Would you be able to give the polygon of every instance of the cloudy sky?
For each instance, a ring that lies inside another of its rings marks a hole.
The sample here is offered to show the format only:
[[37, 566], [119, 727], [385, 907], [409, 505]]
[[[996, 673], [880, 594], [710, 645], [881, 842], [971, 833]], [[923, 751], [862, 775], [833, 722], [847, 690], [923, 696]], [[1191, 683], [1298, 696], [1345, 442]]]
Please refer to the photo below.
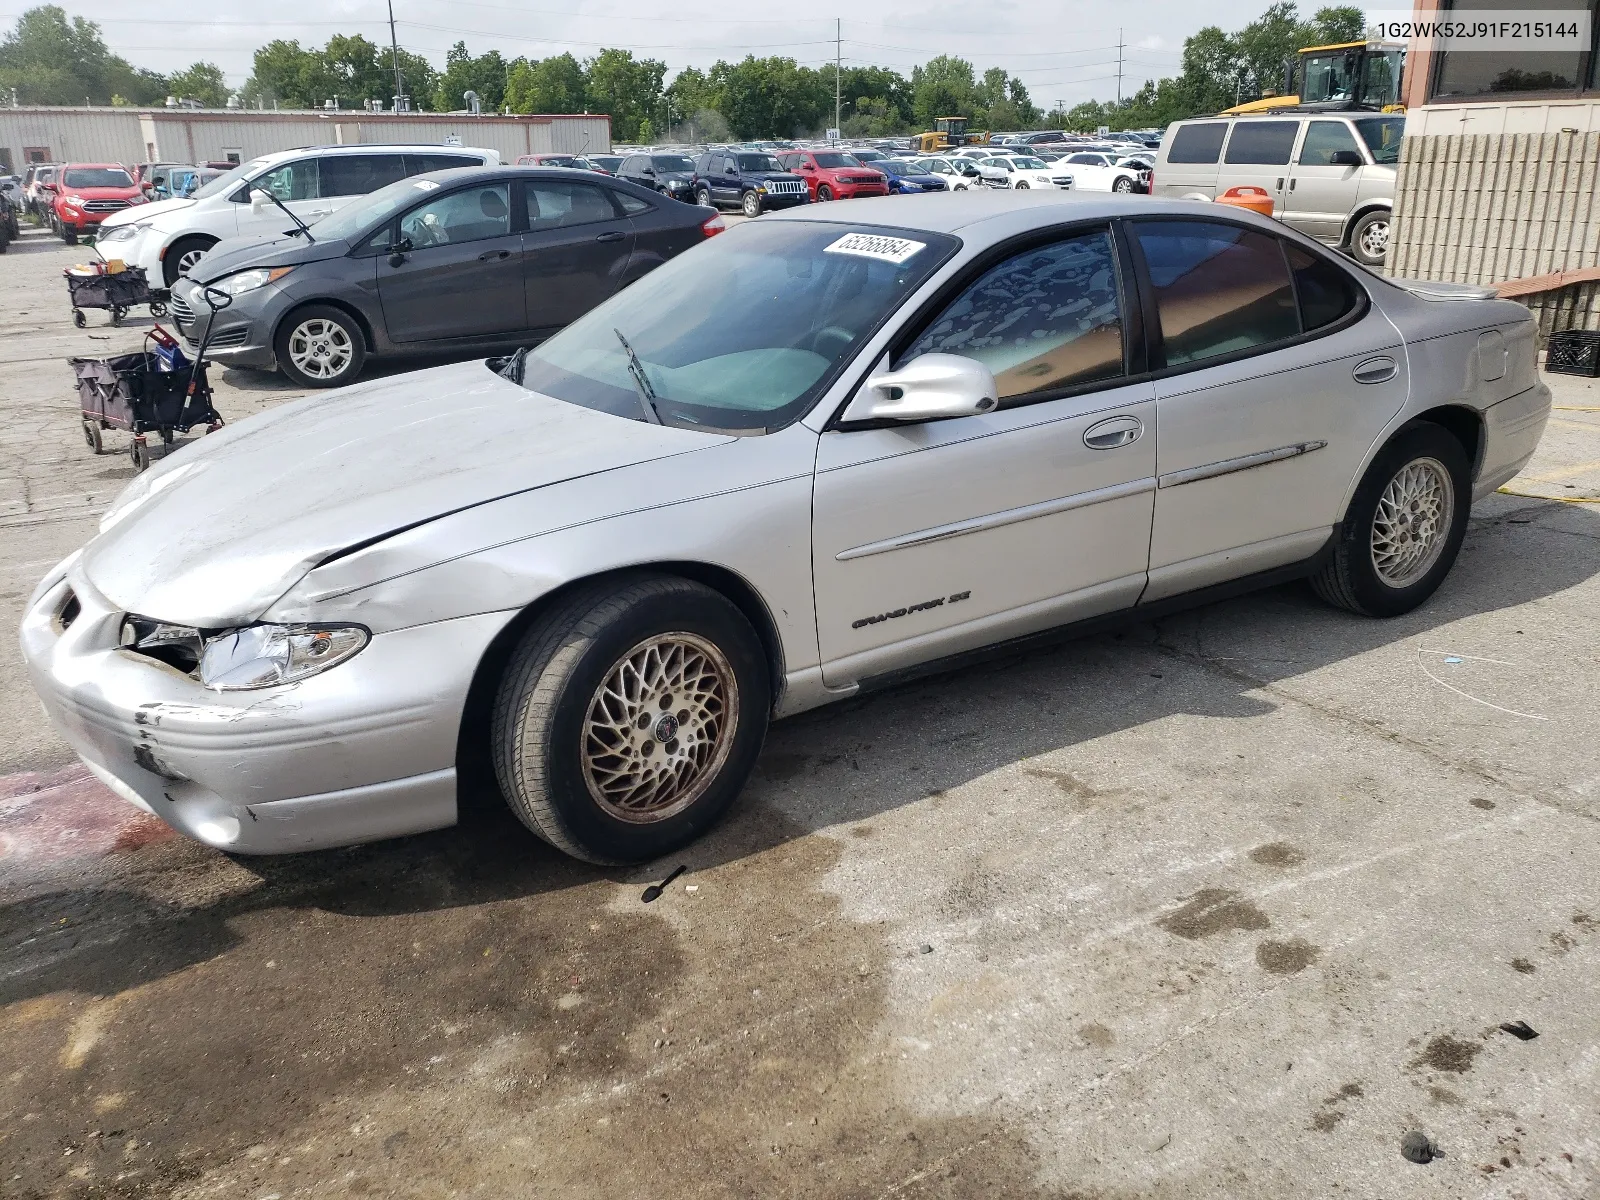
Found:
[[[978, 5], [931, 4], [917, 8], [902, 0], [858, 0], [841, 8], [844, 61], [890, 66], [903, 71], [940, 53], [961, 54], [982, 69], [998, 64], [1022, 79], [1041, 108], [1115, 95], [1120, 32], [1125, 90], [1135, 90], [1144, 79], [1175, 73], [1184, 38], [1206, 23], [1234, 29], [1258, 15], [1268, 0], [1140, 0], [1118, 5], [1065, 5], [1049, 0], [1004, 0]], [[814, 66], [834, 59], [834, 13], [805, 5], [806, 16], [784, 16], [785, 6], [718, 5], [709, 0], [684, 0], [690, 11], [667, 14], [667, 6], [645, 0], [532, 0], [531, 6], [492, 0], [394, 0], [400, 44], [439, 64], [454, 41], [464, 40], [474, 55], [495, 47], [506, 57], [542, 57], [568, 51], [581, 58], [609, 45], [666, 61], [670, 76], [686, 65], [707, 66], [718, 59], [781, 54]], [[133, 0], [55, 0], [72, 13], [99, 22], [111, 48], [134, 63], [168, 73], [198, 59], [218, 63], [235, 86], [249, 76], [253, 49], [275, 37], [319, 45], [334, 33], [359, 33], [386, 44], [388, 33], [384, 0], [278, 0], [213, 0], [199, 5]], [[8, 27], [26, 4], [0, 0], [0, 18]]]

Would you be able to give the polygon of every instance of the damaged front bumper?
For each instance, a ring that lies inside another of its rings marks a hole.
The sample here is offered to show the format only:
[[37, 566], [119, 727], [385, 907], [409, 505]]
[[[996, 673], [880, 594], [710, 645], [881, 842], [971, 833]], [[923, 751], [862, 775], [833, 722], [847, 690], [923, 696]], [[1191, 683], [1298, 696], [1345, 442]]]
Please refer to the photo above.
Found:
[[30, 677], [52, 722], [98, 778], [124, 798], [209, 846], [244, 853], [281, 853], [360, 843], [448, 826], [456, 822], [456, 753], [461, 714], [476, 663], [506, 616], [493, 614], [441, 621], [380, 634], [348, 662], [299, 683], [248, 691], [214, 692], [174, 667], [118, 646], [124, 612], [94, 589], [78, 563], [40, 589], [24, 615], [20, 640]]

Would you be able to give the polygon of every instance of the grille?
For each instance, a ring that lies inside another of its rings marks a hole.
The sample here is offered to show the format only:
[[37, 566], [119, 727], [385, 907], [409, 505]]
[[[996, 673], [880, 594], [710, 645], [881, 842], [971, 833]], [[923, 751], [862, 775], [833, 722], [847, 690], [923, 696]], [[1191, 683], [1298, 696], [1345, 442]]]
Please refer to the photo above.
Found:
[[90, 199], [83, 206], [85, 212], [108, 212], [117, 211], [129, 207], [129, 201], [120, 199]]
[[1052, 176], [1052, 183], [1056, 186], [1062, 188], [1071, 188], [1074, 181], [1072, 176], [1067, 175], [1061, 176]]
[[223, 349], [242, 345], [247, 341], [248, 329], [247, 325], [220, 331], [213, 334], [207, 342], [208, 349]]
[[841, 182], [856, 185], [866, 185], [868, 186], [882, 182], [880, 179], [874, 176], [846, 176], [841, 178]]
[[934, 177], [922, 183], [923, 188], [927, 191], [948, 190], [946, 182], [944, 180]]
[[191, 322], [194, 318], [194, 313], [192, 307], [174, 290], [168, 299], [168, 307], [175, 320], [182, 322]]
[[806, 184], [799, 180], [769, 180], [765, 184], [770, 194], [797, 194], [806, 190]]

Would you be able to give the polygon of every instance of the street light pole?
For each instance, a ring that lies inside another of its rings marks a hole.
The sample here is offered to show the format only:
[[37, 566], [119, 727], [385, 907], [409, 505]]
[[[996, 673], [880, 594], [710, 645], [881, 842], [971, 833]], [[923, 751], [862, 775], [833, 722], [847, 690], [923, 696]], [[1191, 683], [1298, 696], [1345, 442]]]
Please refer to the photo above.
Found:
[[836, 17], [836, 61], [835, 84], [835, 131], [840, 130], [841, 124], [841, 80], [842, 58], [842, 19]]
[[392, 0], [388, 0], [388, 17], [391, 33], [392, 58], [395, 81], [395, 88], [394, 105], [395, 111], [400, 111], [404, 100], [402, 75], [398, 55], [398, 46]]

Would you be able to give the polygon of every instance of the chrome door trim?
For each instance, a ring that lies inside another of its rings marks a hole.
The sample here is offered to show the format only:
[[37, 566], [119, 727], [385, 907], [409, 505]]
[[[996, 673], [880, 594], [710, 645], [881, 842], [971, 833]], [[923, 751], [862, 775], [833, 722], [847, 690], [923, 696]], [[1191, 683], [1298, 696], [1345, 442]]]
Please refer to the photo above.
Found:
[[1157, 488], [1157, 479], [1143, 478], [977, 517], [846, 549], [836, 554], [836, 561], [846, 561], [993, 529], [1016, 523], [1075, 510], [1122, 498], [1152, 492]]
[[1158, 487], [1164, 489], [1246, 470], [1310, 453], [1328, 446], [1327, 440], [1304, 442], [1159, 475]]

